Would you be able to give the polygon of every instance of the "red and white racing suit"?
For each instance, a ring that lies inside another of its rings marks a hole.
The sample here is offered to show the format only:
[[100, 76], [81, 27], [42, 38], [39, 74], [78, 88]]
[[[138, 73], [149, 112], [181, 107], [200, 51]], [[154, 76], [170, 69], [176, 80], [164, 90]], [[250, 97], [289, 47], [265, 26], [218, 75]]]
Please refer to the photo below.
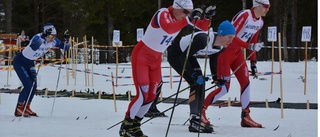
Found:
[[[208, 94], [205, 100], [204, 107], [206, 108], [213, 103], [226, 94], [227, 94], [230, 86], [230, 70], [235, 71], [239, 66], [240, 68], [234, 73], [241, 87], [240, 96], [241, 101], [242, 109], [249, 109], [250, 95], [250, 86], [249, 75], [247, 65], [245, 62], [244, 56], [242, 52], [241, 48], [248, 48], [249, 43], [256, 43], [260, 32], [260, 30], [263, 26], [264, 22], [262, 18], [256, 18], [254, 15], [253, 10], [244, 10], [241, 11], [233, 17], [232, 22], [236, 30], [236, 36], [232, 42], [218, 57], [217, 74], [219, 79], [220, 78], [228, 81], [226, 84]], [[252, 59], [250, 60], [255, 60], [255, 54]]]
[[[141, 119], [148, 110], [155, 98], [156, 94], [157, 88], [161, 80], [161, 69], [162, 53], [164, 52], [181, 30], [183, 28], [188, 25], [192, 25], [192, 24], [187, 17], [180, 20], [178, 20], [173, 16], [172, 7], [167, 8], [162, 8], [158, 10], [152, 18], [141, 41], [138, 42], [134, 48], [132, 54], [132, 73], [134, 82], [136, 89], [136, 94], [135, 98], [131, 101], [128, 107], [126, 114], [126, 118], [134, 119], [136, 115]], [[204, 27], [207, 28], [209, 21], [207, 20], [200, 20], [196, 22], [198, 28]]]

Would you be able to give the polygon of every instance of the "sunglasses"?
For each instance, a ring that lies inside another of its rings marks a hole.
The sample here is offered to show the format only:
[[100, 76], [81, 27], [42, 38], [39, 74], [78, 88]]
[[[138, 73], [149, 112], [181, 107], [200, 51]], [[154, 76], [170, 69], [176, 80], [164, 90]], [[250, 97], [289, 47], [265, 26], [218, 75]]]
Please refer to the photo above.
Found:
[[264, 8], [269, 9], [270, 7], [270, 5], [261, 3], [262, 2], [257, 2], [256, 0], [256, 3], [261, 4]]
[[185, 9], [183, 9], [183, 13], [189, 15], [187, 14], [191, 14], [191, 12]]

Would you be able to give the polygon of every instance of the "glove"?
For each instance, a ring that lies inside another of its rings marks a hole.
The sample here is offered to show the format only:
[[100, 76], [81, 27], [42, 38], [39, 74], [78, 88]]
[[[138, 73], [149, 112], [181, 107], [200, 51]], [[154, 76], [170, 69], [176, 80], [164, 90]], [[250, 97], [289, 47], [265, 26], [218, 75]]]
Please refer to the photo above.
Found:
[[69, 41], [70, 35], [68, 30], [67, 29], [64, 33], [64, 37], [65, 41]]
[[[30, 73], [31, 73], [30, 77], [34, 79], [32, 80], [35, 81], [37, 76], [37, 73], [35, 67], [31, 67], [30, 69]], [[38, 67], [40, 67], [39, 65]]]
[[216, 13], [215, 9], [216, 11], [216, 6], [211, 6], [211, 5], [205, 9], [205, 17], [207, 18], [215, 16]]
[[253, 44], [253, 43], [249, 45], [249, 49], [252, 50], [256, 51], [257, 52], [263, 47], [264, 43], [262, 41], [261, 43], [257, 43]]
[[193, 10], [189, 16], [188, 16], [190, 21], [194, 20], [195, 19], [201, 19], [201, 18], [203, 11], [201, 8], [197, 8]]
[[190, 76], [193, 78], [198, 78], [194, 81], [199, 85], [202, 85], [204, 82], [209, 80], [209, 78], [207, 77], [202, 76], [201, 72], [195, 72]]
[[258, 73], [256, 65], [256, 61], [251, 61], [251, 73], [253, 77], [253, 79], [257, 79], [258, 78], [257, 71]]
[[206, 79], [202, 76], [199, 76], [196, 81], [197, 84], [200, 85], [204, 84], [205, 80]]
[[213, 83], [216, 84], [217, 87], [219, 88], [224, 85], [226, 85], [224, 84], [228, 81], [221, 79], [217, 79], [212, 82], [213, 85]]

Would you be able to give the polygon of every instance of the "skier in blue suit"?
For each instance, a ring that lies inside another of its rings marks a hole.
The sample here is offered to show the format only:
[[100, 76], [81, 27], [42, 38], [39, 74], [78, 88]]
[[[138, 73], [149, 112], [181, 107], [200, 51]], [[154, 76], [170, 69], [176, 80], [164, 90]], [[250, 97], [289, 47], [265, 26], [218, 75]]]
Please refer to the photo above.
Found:
[[13, 62], [13, 66], [19, 78], [23, 85], [23, 90], [19, 93], [18, 102], [14, 114], [16, 117], [25, 116], [39, 116], [29, 108], [37, 88], [37, 82], [36, 78], [37, 76], [37, 72], [35, 68], [35, 60], [43, 56], [50, 48], [57, 47], [64, 50], [68, 50], [70, 48], [69, 39], [70, 35], [66, 33], [64, 35], [64, 41], [60, 41], [56, 36], [57, 35], [57, 31], [53, 24], [47, 23], [43, 26], [42, 32], [37, 34], [33, 36], [29, 43], [22, 52], [18, 53], [14, 58]]

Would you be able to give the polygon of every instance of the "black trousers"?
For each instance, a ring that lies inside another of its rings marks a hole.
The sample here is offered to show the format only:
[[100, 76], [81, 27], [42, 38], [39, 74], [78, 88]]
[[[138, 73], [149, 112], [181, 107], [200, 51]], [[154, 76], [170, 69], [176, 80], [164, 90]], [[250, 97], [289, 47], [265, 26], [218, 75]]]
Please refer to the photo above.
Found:
[[[197, 76], [201, 76], [203, 75], [199, 64], [196, 57], [192, 55], [194, 55], [198, 50], [203, 49], [207, 46], [207, 34], [203, 33], [198, 33], [200, 34], [195, 35], [189, 51], [188, 59], [186, 61], [186, 65], [184, 71], [183, 77], [191, 87], [190, 86], [189, 102], [190, 110], [190, 114], [195, 114], [199, 115], [201, 112], [205, 95], [204, 91], [205, 89], [205, 83], [199, 86], [196, 82]], [[184, 51], [181, 50], [180, 45], [180, 40], [173, 42], [173, 44], [167, 49], [168, 55], [168, 61], [173, 68], [178, 74], [182, 75], [182, 72], [185, 61], [187, 54], [187, 49]], [[195, 73], [197, 75], [192, 75]]]

